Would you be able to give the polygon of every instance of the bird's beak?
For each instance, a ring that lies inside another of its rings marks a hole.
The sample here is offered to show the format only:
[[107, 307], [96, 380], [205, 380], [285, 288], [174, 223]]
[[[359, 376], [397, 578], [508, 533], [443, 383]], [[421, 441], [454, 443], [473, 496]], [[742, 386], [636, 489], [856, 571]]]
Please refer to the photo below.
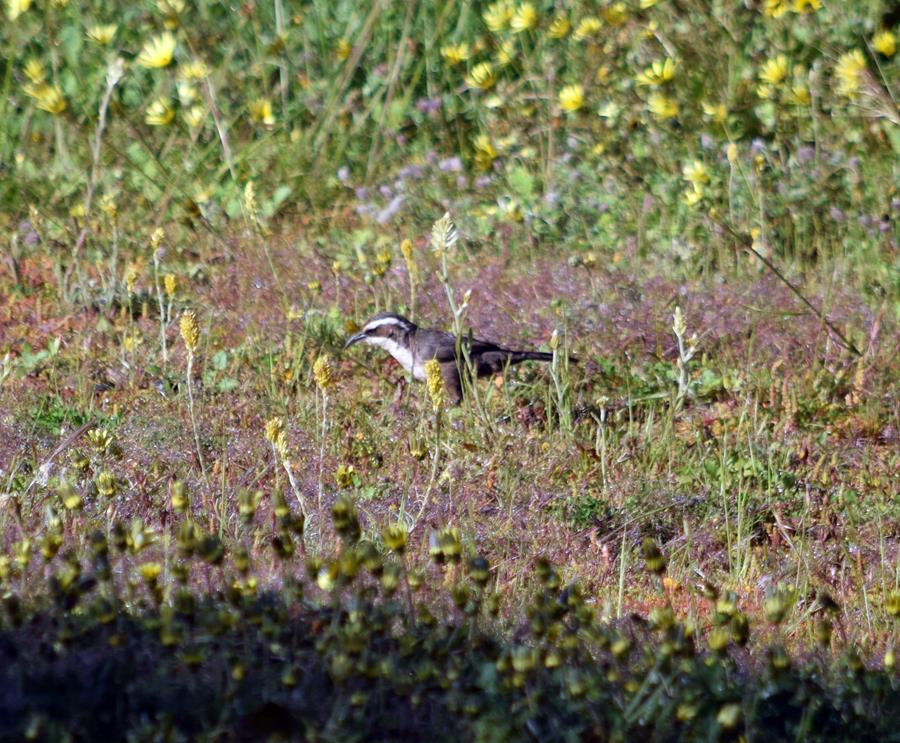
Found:
[[346, 349], [350, 347], [356, 343], [361, 341], [366, 338], [366, 334], [363, 332], [359, 332], [348, 339], [345, 344], [344, 349]]

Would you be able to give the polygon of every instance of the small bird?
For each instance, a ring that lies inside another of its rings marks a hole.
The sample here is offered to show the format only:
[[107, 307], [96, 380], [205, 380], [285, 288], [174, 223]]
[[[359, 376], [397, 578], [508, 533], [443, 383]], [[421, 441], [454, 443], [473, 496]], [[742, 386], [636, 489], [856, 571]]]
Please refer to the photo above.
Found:
[[[458, 405], [462, 398], [461, 370], [465, 369], [465, 358], [457, 358], [457, 339], [453, 334], [439, 330], [422, 328], [403, 316], [388, 311], [374, 315], [366, 322], [361, 331], [350, 337], [345, 344], [345, 349], [359, 342], [383, 348], [389, 352], [412, 377], [420, 381], [425, 380], [425, 363], [432, 358], [438, 360], [448, 399]], [[547, 352], [515, 350], [506, 349], [488, 341], [464, 338], [463, 342], [468, 350], [469, 359], [478, 378], [502, 372], [507, 366], [526, 361], [552, 361], [554, 354]]]

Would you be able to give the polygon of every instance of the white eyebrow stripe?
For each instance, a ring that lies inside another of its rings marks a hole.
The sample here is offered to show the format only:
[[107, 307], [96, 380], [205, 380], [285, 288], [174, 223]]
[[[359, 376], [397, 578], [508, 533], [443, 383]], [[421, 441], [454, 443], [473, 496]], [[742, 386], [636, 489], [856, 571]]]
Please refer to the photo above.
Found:
[[394, 325], [402, 327], [406, 327], [406, 323], [394, 317], [388, 317], [372, 321], [366, 324], [363, 330], [372, 330], [385, 325]]

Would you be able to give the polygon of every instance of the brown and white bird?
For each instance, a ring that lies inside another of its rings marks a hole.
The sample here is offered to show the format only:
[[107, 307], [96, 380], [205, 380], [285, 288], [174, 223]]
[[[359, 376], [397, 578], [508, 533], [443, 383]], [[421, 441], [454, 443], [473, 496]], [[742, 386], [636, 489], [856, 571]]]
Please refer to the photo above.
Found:
[[[361, 331], [350, 337], [345, 344], [345, 349], [360, 342], [386, 349], [415, 380], [425, 380], [425, 363], [433, 358], [438, 361], [449, 399], [455, 404], [460, 404], [462, 397], [461, 371], [466, 368], [466, 359], [457, 357], [457, 337], [450, 333], [433, 329], [422, 328], [403, 316], [388, 311], [374, 315], [366, 322]], [[461, 346], [466, 348], [473, 370], [478, 378], [500, 373], [508, 366], [527, 361], [552, 362], [553, 354], [548, 352], [505, 349], [491, 342], [475, 339], [463, 338]]]

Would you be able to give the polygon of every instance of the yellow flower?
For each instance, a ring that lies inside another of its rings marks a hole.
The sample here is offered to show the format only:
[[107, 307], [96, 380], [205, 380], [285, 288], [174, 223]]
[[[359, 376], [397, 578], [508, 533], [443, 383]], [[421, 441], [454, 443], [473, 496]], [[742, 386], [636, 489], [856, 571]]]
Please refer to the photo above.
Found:
[[866, 61], [861, 51], [857, 49], [842, 54], [835, 66], [835, 75], [838, 81], [838, 90], [839, 94], [852, 98], [858, 93], [866, 67]]
[[96, 481], [97, 492], [108, 499], [114, 497], [117, 491], [117, 484], [115, 476], [110, 471], [106, 470], [98, 474]]
[[248, 104], [250, 118], [254, 123], [259, 124], [267, 128], [273, 127], [275, 123], [271, 101], [267, 98], [256, 98]]
[[156, 4], [158, 9], [164, 17], [164, 24], [165, 28], [175, 30], [180, 24], [179, 16], [182, 15], [185, 9], [185, 4], [184, 0], [157, 0]]
[[487, 134], [481, 134], [474, 139], [473, 144], [475, 150], [474, 163], [477, 170], [485, 172], [491, 169], [498, 155]]
[[670, 81], [674, 78], [676, 70], [676, 63], [670, 57], [663, 60], [659, 60], [654, 63], [637, 76], [636, 80], [638, 85], [653, 86], [661, 85]]
[[67, 107], [67, 104], [62, 92], [58, 86], [45, 84], [38, 87], [34, 96], [37, 101], [37, 107], [52, 114], [52, 115], [57, 116], [64, 112]]
[[203, 60], [198, 59], [194, 59], [179, 66], [179, 73], [182, 78], [186, 80], [201, 80], [205, 78], [209, 75], [209, 68]]
[[195, 313], [191, 310], [183, 312], [180, 322], [180, 333], [185, 344], [190, 354], [194, 355], [199, 348], [200, 332]]
[[9, 21], [15, 21], [17, 18], [28, 10], [31, 4], [31, 0], [7, 0], [8, 15]]
[[809, 105], [811, 98], [808, 88], [805, 85], [799, 84], [791, 86], [791, 87], [786, 97], [787, 102], [793, 105], [801, 106], [805, 106]]
[[510, 27], [514, 33], [519, 33], [533, 29], [538, 24], [538, 12], [531, 2], [526, 2], [519, 5], [510, 21]]
[[727, 107], [722, 103], [715, 104], [708, 102], [703, 102], [702, 106], [704, 115], [716, 123], [720, 124], [726, 121], [728, 113]]
[[698, 204], [704, 198], [704, 190], [702, 186], [687, 188], [683, 194], [684, 201], [688, 206], [692, 207]]
[[793, 0], [792, 7], [792, 11], [795, 13], [809, 13], [817, 11], [822, 7], [821, 0]]
[[167, 66], [171, 63], [173, 57], [176, 44], [175, 38], [170, 32], [166, 32], [153, 38], [146, 42], [136, 60], [138, 65], [148, 68], [163, 68]]
[[897, 39], [892, 31], [885, 29], [876, 33], [872, 40], [872, 45], [876, 52], [886, 57], [891, 57], [896, 53], [897, 45]]
[[550, 37], [556, 39], [561, 39], [568, 35], [571, 28], [571, 25], [568, 19], [564, 16], [559, 15], [554, 18], [549, 27], [547, 32]]
[[780, 55], [769, 60], [762, 66], [759, 76], [761, 80], [771, 86], [776, 86], [785, 80], [788, 73], [788, 61], [785, 55]]
[[38, 86], [46, 81], [46, 72], [42, 62], [36, 58], [31, 58], [25, 62], [23, 70], [24, 74], [33, 85]]
[[467, 84], [472, 88], [476, 88], [485, 91], [493, 87], [496, 83], [496, 79], [492, 65], [488, 62], [482, 62], [475, 66], [466, 78]]
[[184, 112], [183, 117], [185, 122], [190, 129], [195, 129], [201, 126], [206, 116], [206, 111], [204, 107], [200, 105], [196, 105]]
[[765, 16], [773, 18], [778, 18], [787, 13], [789, 8], [788, 4], [788, 0], [765, 0], [763, 11]]
[[485, 23], [492, 32], [497, 33], [503, 30], [512, 19], [515, 13], [512, 3], [507, 0], [499, 0], [488, 7], [482, 16]]
[[571, 112], [575, 112], [582, 108], [584, 104], [584, 90], [582, 85], [574, 84], [563, 87], [560, 91], [558, 96], [560, 106], [564, 111]]
[[602, 24], [599, 18], [592, 16], [587, 16], [579, 22], [573, 34], [573, 38], [577, 41], [581, 41], [589, 38], [597, 34], [601, 28]]
[[471, 52], [469, 45], [464, 42], [453, 45], [446, 45], [441, 48], [441, 56], [446, 60], [449, 65], [454, 66], [459, 64], [469, 59]]
[[435, 411], [439, 410], [443, 406], [445, 388], [441, 370], [440, 363], [435, 359], [430, 359], [425, 364], [425, 369], [426, 381], [428, 393]]
[[657, 4], [658, 0], [640, 0], [639, 5], [640, 9], [649, 9]]
[[269, 442], [274, 444], [278, 439], [279, 435], [283, 434], [284, 428], [284, 419], [281, 417], [273, 417], [265, 423], [265, 434], [266, 438]]
[[708, 172], [704, 164], [701, 161], [696, 160], [683, 166], [682, 172], [684, 180], [692, 184], [695, 189], [702, 187], [702, 185], [708, 183], [710, 179]]
[[335, 54], [338, 60], [342, 61], [346, 61], [349, 57], [352, 51], [352, 46], [348, 40], [342, 37], [337, 43], [335, 50]]
[[113, 39], [117, 31], [117, 24], [95, 24], [87, 29], [86, 34], [90, 40], [102, 46], [108, 45]]
[[612, 26], [619, 26], [626, 22], [627, 18], [627, 8], [623, 2], [617, 2], [612, 5], [607, 7], [602, 10], [602, 14], [605, 21]]
[[659, 93], [654, 93], [648, 100], [648, 108], [656, 119], [663, 121], [676, 117], [678, 114], [678, 103], [672, 98]]
[[313, 368], [313, 374], [317, 385], [322, 391], [327, 393], [336, 383], [336, 370], [334, 362], [329, 355], [323, 354], [318, 357], [315, 362]]
[[176, 86], [180, 106], [186, 108], [192, 104], [198, 98], [198, 90], [194, 84], [185, 80], [179, 80]]
[[157, 562], [152, 562], [150, 563], [144, 563], [138, 567], [138, 571], [142, 579], [148, 583], [153, 583], [158, 579], [162, 571], [162, 565]]
[[165, 97], [159, 97], [152, 102], [148, 107], [145, 116], [145, 124], [152, 126], [166, 126], [174, 119], [174, 111], [171, 105], [171, 101]]
[[163, 280], [165, 292], [170, 301], [174, 296], [176, 289], [176, 279], [175, 275], [171, 273], [164, 274]]

